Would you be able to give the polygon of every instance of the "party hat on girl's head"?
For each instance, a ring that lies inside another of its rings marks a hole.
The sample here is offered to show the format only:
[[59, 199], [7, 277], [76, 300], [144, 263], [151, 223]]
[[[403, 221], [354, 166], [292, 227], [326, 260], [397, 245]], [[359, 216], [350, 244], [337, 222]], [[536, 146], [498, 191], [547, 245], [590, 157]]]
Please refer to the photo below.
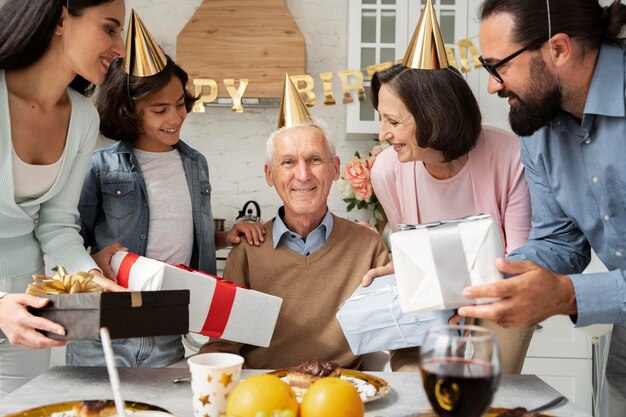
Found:
[[160, 47], [156, 42], [139, 17], [133, 8], [131, 14], [126, 41], [126, 54], [123, 61], [123, 71], [133, 76], [144, 77], [151, 76], [157, 74], [166, 66], [167, 62], [166, 56]]
[[408, 48], [402, 61], [402, 65], [416, 69], [437, 69], [449, 67], [444, 43], [437, 20], [436, 13], [431, 0], [427, 0]]
[[312, 124], [313, 120], [306, 107], [303, 100], [288, 74], [285, 74], [285, 79], [283, 93], [279, 115], [277, 129], [284, 127], [291, 127], [300, 124]]

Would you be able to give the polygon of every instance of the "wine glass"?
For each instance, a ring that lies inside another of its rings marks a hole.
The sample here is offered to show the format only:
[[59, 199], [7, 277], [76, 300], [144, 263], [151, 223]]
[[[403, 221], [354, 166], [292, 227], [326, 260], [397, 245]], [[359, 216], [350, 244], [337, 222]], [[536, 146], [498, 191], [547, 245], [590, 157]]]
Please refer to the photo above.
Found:
[[423, 385], [428, 398], [436, 413], [442, 417], [481, 417], [491, 402], [500, 380], [500, 364], [498, 346], [495, 334], [487, 329], [472, 325], [438, 325], [430, 328], [427, 332], [420, 350], [420, 363]]

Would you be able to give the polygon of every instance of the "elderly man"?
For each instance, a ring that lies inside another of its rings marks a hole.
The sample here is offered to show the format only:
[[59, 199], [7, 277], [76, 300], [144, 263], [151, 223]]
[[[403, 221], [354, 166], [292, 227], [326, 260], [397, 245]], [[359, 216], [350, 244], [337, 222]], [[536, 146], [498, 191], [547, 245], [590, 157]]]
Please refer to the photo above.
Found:
[[[626, 102], [623, 95], [626, 82], [626, 48], [620, 34], [626, 23], [626, 6], [617, 1], [604, 8], [595, 0], [485, 0], [480, 8], [481, 28], [479, 33], [483, 66], [490, 72], [488, 91], [507, 99], [511, 107], [509, 117], [513, 131], [521, 136], [521, 155], [531, 196], [532, 210], [532, 228], [529, 242], [497, 263], [500, 270], [515, 277], [493, 284], [465, 289], [467, 297], [502, 297], [501, 302], [458, 309], [462, 316], [487, 318], [505, 326], [526, 326], [557, 314], [567, 314], [578, 327], [598, 323], [613, 323], [614, 327], [607, 366], [607, 379], [614, 399], [613, 416], [626, 416], [626, 248], [624, 240], [626, 229], [626, 165], [623, 160], [626, 153]], [[590, 274], [581, 274], [589, 262], [592, 247], [610, 272]]]
[[244, 242], [231, 251], [226, 264], [224, 277], [239, 284], [283, 298], [283, 303], [271, 344], [267, 349], [214, 339], [202, 348], [202, 352], [216, 351], [237, 353], [244, 356], [246, 368], [267, 369], [290, 367], [309, 360], [334, 361], [342, 367], [357, 369], [361, 364], [361, 358], [352, 353], [335, 315], [339, 307], [359, 285], [361, 277], [371, 268], [384, 265], [388, 262], [388, 252], [381, 238], [373, 231], [332, 214], [327, 207], [327, 200], [332, 183], [339, 178], [340, 160], [335, 154], [334, 144], [324, 129], [314, 125], [298, 125], [280, 129], [271, 135], [267, 143], [267, 159], [265, 170], [267, 183], [275, 188], [284, 205], [279, 209], [276, 217], [265, 224], [266, 240], [259, 248]]

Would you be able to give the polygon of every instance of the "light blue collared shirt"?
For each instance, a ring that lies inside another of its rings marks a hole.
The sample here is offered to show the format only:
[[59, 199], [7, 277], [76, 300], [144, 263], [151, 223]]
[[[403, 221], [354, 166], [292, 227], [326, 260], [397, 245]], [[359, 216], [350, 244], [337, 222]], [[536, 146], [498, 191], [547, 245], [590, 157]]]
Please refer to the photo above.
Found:
[[[532, 227], [529, 243], [509, 254], [509, 258], [531, 260], [558, 273], [569, 274], [575, 289], [578, 312], [576, 326], [584, 326], [594, 323], [626, 323], [626, 119], [625, 104], [626, 52], [623, 46], [602, 44], [587, 99], [581, 124], [564, 112], [559, 113], [548, 126], [521, 140], [521, 155], [531, 196], [532, 210]], [[590, 246], [594, 249], [598, 256], [611, 272], [587, 274], [580, 274], [590, 261]]]
[[302, 255], [307, 256], [320, 249], [327, 240], [332, 231], [334, 222], [331, 212], [327, 209], [326, 213], [319, 226], [308, 235], [306, 239], [303, 239], [302, 236], [288, 229], [282, 219], [284, 215], [284, 207], [281, 207], [273, 223], [273, 243], [275, 249], [281, 242], [290, 249]]

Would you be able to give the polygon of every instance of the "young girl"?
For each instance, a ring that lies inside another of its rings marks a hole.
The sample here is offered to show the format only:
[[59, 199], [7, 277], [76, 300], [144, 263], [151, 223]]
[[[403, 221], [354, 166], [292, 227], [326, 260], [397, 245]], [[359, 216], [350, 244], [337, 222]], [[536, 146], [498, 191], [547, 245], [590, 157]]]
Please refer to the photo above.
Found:
[[[204, 156], [180, 140], [180, 129], [195, 100], [185, 89], [189, 76], [167, 56], [165, 67], [155, 75], [144, 77], [128, 75], [123, 71], [121, 59], [113, 62], [108, 75], [99, 92], [96, 103], [101, 119], [101, 134], [120, 142], [95, 151], [84, 183], [79, 205], [82, 235], [94, 253], [117, 241], [133, 253], [175, 264], [181, 263], [211, 274], [216, 274], [215, 250], [239, 242], [242, 234], [249, 242], [259, 244], [263, 239], [260, 224], [239, 223], [228, 232], [214, 232], [210, 200], [211, 190], [207, 163]], [[118, 366], [147, 367], [167, 366], [183, 358], [184, 350], [180, 336], [163, 336], [147, 338], [135, 338], [113, 341]], [[105, 366], [101, 343], [93, 341], [77, 341], [67, 346], [66, 359], [68, 365]]]
[[47, 253], [56, 264], [64, 266], [70, 272], [95, 270], [98, 283], [109, 290], [122, 289], [96, 271], [96, 264], [84, 249], [76, 225], [76, 208], [84, 174], [98, 133], [98, 116], [87, 95], [104, 80], [110, 61], [125, 54], [121, 34], [125, 12], [124, 0], [7, 0], [0, 9], [0, 328], [5, 334], [0, 333], [0, 398], [49, 368], [50, 349], [28, 350], [15, 345], [37, 348], [60, 346], [66, 343], [44, 337], [37, 328], [64, 335], [64, 329], [58, 324], [31, 315], [26, 307], [42, 307], [47, 300], [24, 294], [33, 274], [44, 274], [43, 252]]

